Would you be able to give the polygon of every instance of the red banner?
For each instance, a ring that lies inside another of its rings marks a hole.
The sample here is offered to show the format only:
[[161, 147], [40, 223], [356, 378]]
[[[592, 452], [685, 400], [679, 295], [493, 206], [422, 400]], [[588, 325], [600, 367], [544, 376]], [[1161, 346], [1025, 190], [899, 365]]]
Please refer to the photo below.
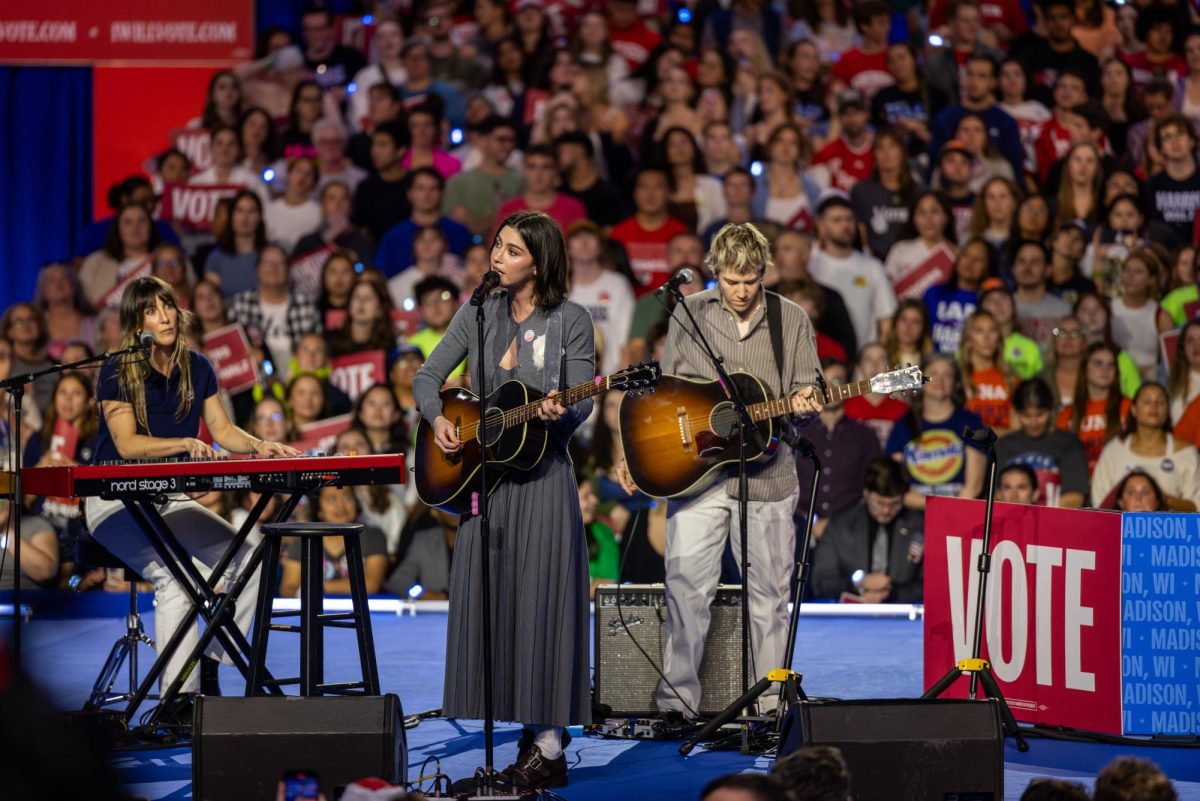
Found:
[[115, 309], [119, 308], [125, 288], [136, 279], [151, 276], [153, 267], [152, 258], [148, 256], [144, 261], [134, 267], [123, 275], [119, 275], [117, 284], [97, 300], [94, 305], [98, 309]]
[[[1018, 720], [1116, 734], [1122, 733], [1121, 515], [1114, 513], [996, 503], [992, 533], [992, 558], [985, 605], [983, 656], [989, 660], [1004, 695]], [[979, 576], [976, 567], [982, 544], [985, 505], [983, 501], [930, 497], [925, 517], [924, 678], [928, 687], [961, 659], [971, 656]], [[968, 682], [963, 678], [948, 693], [954, 697], [965, 697]]]
[[942, 244], [935, 248], [929, 256], [920, 263], [904, 271], [894, 282], [894, 289], [897, 299], [913, 298], [921, 299], [929, 288], [945, 283], [952, 275], [954, 263], [954, 256], [946, 245]]
[[328, 454], [333, 453], [337, 436], [351, 426], [353, 415], [347, 414], [325, 419], [300, 427], [299, 431], [300, 439], [291, 445], [304, 452], [318, 452]]
[[11, 3], [0, 5], [0, 61], [50, 63], [112, 61], [203, 61], [226, 62], [249, 60], [253, 54], [253, 3], [249, 0], [208, 0], [204, 3], [180, 3], [167, 0], [107, 0], [82, 4], [76, 0], [40, 0], [36, 3]]
[[203, 337], [204, 351], [211, 361], [216, 372], [219, 387], [232, 395], [250, 388], [260, 381], [257, 365], [251, 354], [245, 331], [240, 325], [234, 324], [216, 330]]
[[354, 400], [376, 383], [384, 383], [386, 379], [385, 354], [381, 349], [348, 354], [331, 360], [330, 383], [339, 388]]
[[[334, 251], [334, 247], [330, 245], [325, 245], [315, 250], [297, 257], [291, 264], [289, 275], [289, 279], [293, 289], [312, 298], [316, 298], [320, 295], [321, 285], [321, 273], [324, 265]], [[331, 328], [327, 325], [326, 330], [333, 330], [339, 326]]]
[[177, 222], [193, 230], [205, 231], [210, 229], [216, 205], [222, 198], [233, 196], [246, 187], [239, 185], [213, 185], [165, 184], [159, 209], [159, 218], [164, 221]]
[[79, 438], [78, 430], [68, 420], [60, 419], [56, 421], [52, 435], [49, 450], [67, 459], [75, 460], [77, 453]]
[[398, 337], [406, 339], [416, 333], [421, 327], [421, 322], [419, 310], [415, 308], [407, 310], [400, 308], [393, 308], [391, 312], [391, 318], [394, 330]]
[[[208, 169], [211, 165], [211, 139], [210, 132], [203, 128], [172, 129], [168, 136], [168, 143], [182, 152], [189, 160], [193, 174]], [[148, 166], [146, 171], [153, 172], [152, 168]]]

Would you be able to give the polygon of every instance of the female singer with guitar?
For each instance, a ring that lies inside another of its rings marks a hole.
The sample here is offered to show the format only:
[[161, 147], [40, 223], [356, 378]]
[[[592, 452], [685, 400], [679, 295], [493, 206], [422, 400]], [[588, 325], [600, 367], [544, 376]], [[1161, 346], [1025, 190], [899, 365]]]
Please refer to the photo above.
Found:
[[550, 441], [541, 460], [526, 472], [511, 472], [489, 497], [492, 615], [494, 622], [493, 665], [483, 665], [482, 643], [480, 518], [464, 514], [461, 521], [452, 566], [443, 711], [450, 718], [483, 718], [483, 677], [492, 674], [496, 720], [524, 722], [534, 736], [525, 738], [516, 762], [504, 772], [516, 787], [535, 789], [565, 785], [568, 776], [561, 741], [564, 726], [590, 721], [588, 618], [588, 557], [576, 483], [566, 448], [570, 436], [593, 408], [590, 398], [568, 407], [554, 399], [560, 389], [589, 381], [595, 376], [593, 324], [585, 308], [567, 299], [567, 266], [564, 240], [558, 224], [543, 212], [522, 211], [503, 220], [492, 246], [490, 267], [500, 275], [499, 290], [484, 298], [486, 352], [479, 353], [474, 308], [464, 304], [412, 383], [419, 412], [432, 426], [437, 447], [446, 455], [458, 454], [473, 444], [445, 414], [439, 390], [455, 367], [466, 357], [472, 388], [490, 391], [512, 378], [548, 395], [537, 408], [537, 418], [550, 428]]
[[[232, 423], [219, 399], [216, 375], [207, 357], [188, 348], [186, 334], [192, 323], [191, 313], [180, 309], [171, 287], [159, 278], [145, 277], [133, 281], [123, 292], [119, 315], [123, 348], [138, 344], [146, 333], [152, 336], [148, 354], [119, 356], [102, 365], [96, 390], [101, 412], [93, 463], [181, 457], [216, 459], [214, 449], [197, 438], [201, 418], [223, 450], [269, 456], [297, 456], [299, 452], [284, 444], [257, 439]], [[154, 585], [156, 605], [156, 643], [165, 644], [189, 611], [189, 600], [121, 501], [87, 497], [84, 513], [94, 539]], [[185, 495], [171, 495], [159, 510], [175, 536], [194, 558], [211, 567], [220, 559], [235, 533], [230, 524]], [[162, 687], [167, 687], [184, 667], [187, 656], [199, 637], [195, 622], [162, 672]], [[216, 691], [216, 659], [228, 658], [215, 642], [200, 665], [204, 691]], [[238, 604], [234, 619], [247, 632], [255, 609], [252, 603]], [[227, 581], [237, 574], [252, 548], [246, 544], [225, 575]], [[182, 692], [195, 692], [202, 682], [194, 673], [182, 684]], [[246, 587], [244, 598], [254, 598], [257, 592], [257, 574]], [[190, 722], [190, 712], [182, 708], [179, 712]]]

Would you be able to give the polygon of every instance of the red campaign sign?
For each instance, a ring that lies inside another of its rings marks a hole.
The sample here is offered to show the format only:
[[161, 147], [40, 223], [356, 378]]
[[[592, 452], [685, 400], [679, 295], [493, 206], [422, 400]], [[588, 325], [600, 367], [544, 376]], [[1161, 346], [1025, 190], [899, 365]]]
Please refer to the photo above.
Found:
[[171, 129], [168, 139], [169, 144], [182, 152], [189, 160], [193, 174], [206, 170], [211, 166], [210, 132], [204, 128]]
[[76, 458], [79, 438], [78, 430], [68, 420], [58, 419], [56, 423], [52, 435], [49, 450], [67, 459], [73, 460]]
[[[990, 661], [999, 686], [1018, 720], [1116, 734], [1122, 733], [1121, 592], [1121, 516], [1114, 513], [996, 503], [992, 533], [992, 568], [988, 579], [983, 656]], [[924, 678], [927, 688], [960, 660], [971, 656], [979, 575], [975, 567], [982, 547], [985, 501], [930, 497], [926, 511], [924, 611]], [[952, 697], [966, 697], [967, 679], [962, 679], [947, 694]]]
[[85, 4], [72, 0], [40, 0], [36, 3], [10, 3], [0, 6], [0, 62], [49, 63], [110, 61], [245, 61], [253, 57], [253, 3], [249, 0], [208, 0], [204, 4], [171, 2], [167, 0], [110, 0]]
[[1200, 300], [1184, 304], [1184, 310], [1185, 320], [1194, 320], [1200, 317]]
[[206, 231], [210, 229], [213, 216], [218, 201], [226, 197], [232, 197], [245, 188], [240, 185], [200, 185], [169, 183], [164, 186], [159, 209], [159, 218], [164, 221], [177, 222], [195, 231]]
[[211, 361], [216, 372], [219, 387], [232, 395], [252, 387], [260, 381], [257, 365], [250, 353], [250, 347], [244, 330], [239, 324], [233, 324], [216, 330], [203, 337], [204, 351]]
[[391, 312], [391, 318], [394, 330], [398, 337], [406, 339], [416, 333], [421, 327], [421, 321], [418, 309], [408, 310], [397, 308], [393, 308]]
[[1168, 331], [1160, 333], [1159, 337], [1160, 343], [1160, 357], [1165, 365], [1169, 365], [1173, 362], [1182, 330], [1182, 327], [1172, 329]]
[[150, 276], [152, 272], [152, 259], [148, 256], [144, 261], [119, 278], [117, 284], [108, 291], [94, 304], [97, 309], [115, 309], [119, 308], [125, 288], [132, 282], [137, 279]]
[[311, 298], [319, 297], [321, 285], [321, 272], [325, 263], [334, 251], [333, 246], [326, 245], [298, 257], [292, 262], [289, 273], [289, 279], [294, 290]]
[[370, 350], [345, 355], [331, 360], [330, 383], [342, 390], [354, 401], [369, 388], [378, 383], [384, 383], [386, 379], [385, 362], [385, 353], [381, 350]]
[[351, 426], [352, 420], [352, 415], [346, 414], [311, 423], [300, 427], [299, 431], [300, 439], [290, 444], [305, 453], [311, 452], [333, 453], [337, 436]]
[[952, 275], [954, 264], [954, 255], [946, 245], [942, 244], [937, 247], [925, 260], [903, 272], [894, 282], [894, 289], [897, 299], [913, 298], [921, 299], [929, 288], [945, 283]]

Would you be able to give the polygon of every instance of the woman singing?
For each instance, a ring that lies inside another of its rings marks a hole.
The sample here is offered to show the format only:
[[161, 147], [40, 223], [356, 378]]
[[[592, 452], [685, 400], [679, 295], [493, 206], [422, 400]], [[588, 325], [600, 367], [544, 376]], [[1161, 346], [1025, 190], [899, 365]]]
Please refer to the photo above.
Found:
[[467, 356], [472, 387], [489, 391], [514, 378], [548, 395], [537, 415], [550, 429], [552, 442], [541, 462], [530, 472], [510, 474], [489, 498], [492, 612], [494, 627], [493, 665], [482, 664], [479, 517], [462, 517], [452, 567], [443, 710], [450, 718], [483, 718], [483, 676], [492, 675], [496, 720], [522, 722], [532, 731], [523, 740], [517, 761], [503, 773], [518, 787], [533, 789], [564, 786], [568, 776], [561, 741], [564, 726], [587, 721], [590, 711], [588, 684], [588, 557], [576, 483], [567, 452], [568, 438], [591, 411], [590, 399], [567, 408], [553, 400], [558, 390], [584, 382], [595, 376], [593, 325], [585, 308], [568, 300], [565, 246], [559, 225], [543, 212], [522, 211], [503, 220], [491, 250], [491, 266], [500, 276], [500, 289], [485, 299], [485, 352], [479, 353], [473, 307], [462, 307], [412, 383], [418, 410], [431, 423], [439, 449], [450, 454], [462, 448], [453, 423], [444, 416], [438, 392], [453, 369]]
[[[148, 358], [130, 355], [115, 358], [102, 365], [96, 390], [101, 412], [93, 463], [177, 457], [216, 459], [213, 448], [196, 438], [202, 418], [221, 449], [230, 452], [252, 452], [262, 456], [296, 456], [298, 451], [285, 445], [258, 439], [232, 424], [217, 395], [217, 379], [207, 357], [188, 348], [184, 334], [191, 324], [191, 313], [180, 309], [171, 287], [159, 278], [145, 277], [133, 281], [123, 292], [120, 308], [121, 347], [137, 344], [143, 331], [155, 336]], [[188, 596], [174, 579], [121, 501], [88, 497], [84, 513], [94, 539], [154, 585], [156, 642], [165, 644], [188, 613]], [[174, 535], [193, 557], [211, 568], [218, 561], [236, 532], [228, 523], [185, 495], [172, 495], [159, 510]], [[162, 672], [162, 687], [167, 687], [184, 667], [188, 654], [199, 638], [195, 623]], [[201, 665], [206, 690], [216, 691], [216, 659], [229, 659], [214, 641]], [[239, 603], [234, 617], [241, 630], [248, 631], [255, 604]], [[239, 573], [252, 548], [246, 544], [225, 575], [227, 583]], [[182, 692], [195, 692], [200, 682], [194, 673], [182, 684]], [[247, 600], [256, 597], [258, 578], [255, 574], [243, 592]]]

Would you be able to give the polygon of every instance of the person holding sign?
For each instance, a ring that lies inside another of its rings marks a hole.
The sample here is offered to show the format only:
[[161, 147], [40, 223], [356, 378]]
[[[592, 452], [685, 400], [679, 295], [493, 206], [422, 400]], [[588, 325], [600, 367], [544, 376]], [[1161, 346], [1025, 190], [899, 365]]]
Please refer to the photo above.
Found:
[[121, 208], [111, 225], [103, 247], [87, 256], [80, 269], [79, 277], [87, 302], [97, 309], [117, 305], [121, 294], [112, 295], [112, 291], [132, 276], [149, 275], [151, 268], [150, 253], [160, 242], [159, 234], [148, 210], [141, 204], [131, 203]]
[[567, 440], [592, 411], [591, 399], [566, 407], [554, 399], [561, 388], [587, 382], [595, 376], [595, 347], [592, 321], [585, 308], [567, 299], [567, 256], [560, 224], [544, 213], [527, 209], [502, 220], [491, 251], [491, 266], [500, 276], [499, 289], [484, 298], [487, 353], [479, 352], [472, 305], [463, 305], [413, 381], [418, 410], [432, 425], [437, 446], [448, 455], [463, 449], [455, 424], [444, 416], [440, 390], [454, 367], [466, 357], [473, 387], [493, 389], [514, 378], [548, 394], [536, 412], [551, 434], [546, 454], [531, 471], [511, 474], [489, 497], [492, 608], [496, 637], [492, 666], [483, 666], [479, 579], [481, 569], [480, 516], [463, 516], [459, 526], [452, 567], [443, 711], [449, 718], [481, 718], [484, 714], [482, 673], [488, 670], [493, 679], [496, 720], [525, 722], [532, 730], [515, 763], [503, 773], [516, 786], [533, 789], [566, 785], [567, 763], [561, 745], [564, 727], [590, 720], [588, 616], [588, 555], [575, 477], [567, 451]]
[[[97, 394], [100, 404], [99, 428], [92, 463], [182, 457], [214, 459], [217, 453], [196, 437], [202, 420], [223, 452], [254, 453], [262, 457], [295, 456], [300, 452], [282, 443], [260, 440], [232, 423], [218, 396], [217, 377], [206, 356], [189, 348], [183, 333], [192, 327], [191, 314], [181, 309], [170, 287], [160, 279], [146, 276], [131, 283], [123, 293], [120, 310], [122, 346], [136, 345], [145, 332], [154, 339], [147, 358], [129, 356], [113, 358], [101, 366]], [[154, 585], [156, 641], [164, 644], [187, 616], [190, 603], [122, 502], [93, 496], [85, 500], [85, 517], [95, 540]], [[230, 524], [185, 495], [170, 495], [159, 511], [191, 557], [211, 567], [215, 565], [236, 533]], [[202, 675], [206, 690], [216, 690], [216, 659], [225, 657], [223, 650], [214, 644], [202, 665], [183, 682], [183, 692], [196, 692]], [[162, 687], [168, 686], [184, 668], [187, 656], [199, 635], [194, 623], [162, 673]], [[247, 542], [229, 566], [226, 581], [240, 573], [253, 548]], [[253, 604], [240, 604], [234, 616], [238, 626], [247, 632], [254, 612]], [[246, 584], [246, 598], [257, 594], [257, 573]]]

